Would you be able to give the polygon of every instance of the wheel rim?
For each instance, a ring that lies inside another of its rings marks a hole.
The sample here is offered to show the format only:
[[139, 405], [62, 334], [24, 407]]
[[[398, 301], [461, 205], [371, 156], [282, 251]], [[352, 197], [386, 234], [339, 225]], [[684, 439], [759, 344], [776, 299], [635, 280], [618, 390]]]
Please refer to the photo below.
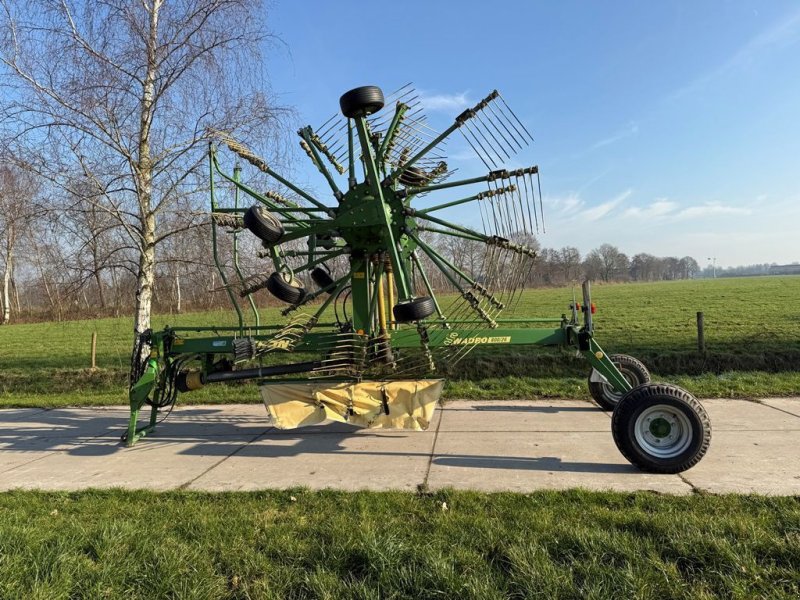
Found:
[[665, 459], [677, 457], [686, 450], [691, 443], [693, 436], [692, 428], [688, 418], [683, 412], [672, 406], [662, 404], [646, 408], [637, 418], [634, 425], [634, 433], [637, 442], [643, 450], [654, 456]]
[[[618, 403], [625, 394], [627, 392], [617, 392], [611, 384], [607, 383], [602, 383], [603, 394], [613, 403]], [[633, 387], [639, 386], [639, 382], [635, 374], [628, 370], [620, 368], [620, 366], [616, 365], [627, 382]]]

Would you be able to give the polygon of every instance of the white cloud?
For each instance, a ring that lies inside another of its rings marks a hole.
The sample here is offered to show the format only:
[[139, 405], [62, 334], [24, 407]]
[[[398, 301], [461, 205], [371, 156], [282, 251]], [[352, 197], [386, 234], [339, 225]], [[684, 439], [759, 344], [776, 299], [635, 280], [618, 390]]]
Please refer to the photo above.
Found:
[[438, 111], [443, 112], [451, 112], [462, 111], [475, 103], [468, 98], [467, 92], [451, 94], [430, 94], [420, 91], [420, 101], [422, 105], [427, 111], [434, 112]]
[[673, 212], [678, 207], [677, 203], [664, 199], [658, 199], [649, 205], [642, 207], [633, 206], [627, 209], [622, 216], [629, 217], [651, 219], [665, 216]]
[[592, 222], [597, 221], [603, 218], [613, 211], [618, 206], [632, 195], [633, 190], [629, 189], [616, 197], [608, 201], [582, 211], [581, 216], [586, 220]]
[[660, 198], [648, 205], [630, 207], [623, 213], [623, 217], [645, 220], [652, 220], [656, 219], [673, 221], [687, 219], [701, 219], [707, 217], [714, 217], [732, 215], [751, 215], [751, 209], [726, 205], [716, 202], [709, 202], [699, 205], [680, 207], [677, 203], [664, 198]]
[[597, 142], [590, 148], [593, 150], [616, 143], [621, 140], [638, 134], [639, 130], [638, 124], [634, 121], [631, 121], [628, 126]]
[[702, 205], [692, 206], [683, 209], [674, 216], [679, 219], [689, 219], [713, 216], [732, 215], [747, 215], [751, 214], [750, 209], [724, 205], [717, 203], [707, 203]]
[[791, 46], [800, 40], [800, 11], [795, 11], [781, 21], [752, 38], [737, 51], [725, 62], [671, 93], [667, 96], [667, 100], [676, 100], [693, 93], [711, 83], [717, 78], [726, 74], [751, 67], [771, 51], [778, 49], [784, 49]]

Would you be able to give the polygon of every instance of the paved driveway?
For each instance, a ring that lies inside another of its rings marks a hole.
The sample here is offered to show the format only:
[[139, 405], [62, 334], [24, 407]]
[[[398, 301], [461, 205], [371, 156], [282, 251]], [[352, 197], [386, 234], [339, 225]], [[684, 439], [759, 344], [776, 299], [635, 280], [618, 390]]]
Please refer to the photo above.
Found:
[[645, 490], [682, 494], [698, 490], [716, 493], [737, 492], [789, 495], [800, 494], [800, 398], [758, 400], [704, 400], [714, 430], [709, 453], [696, 467], [680, 475], [643, 474], [626, 462], [614, 446], [610, 431], [610, 415], [584, 401], [452, 401], [439, 410], [428, 432], [362, 430], [336, 423], [289, 431], [272, 428], [263, 405], [181, 406], [153, 434], [130, 449], [120, 446], [119, 438], [127, 424], [126, 408], [25, 409], [0, 411], [0, 489], [35, 488], [54, 490], [115, 487], [164, 489], [241, 490], [294, 487], [386, 490], [448, 487], [489, 491], [581, 488], [624, 491]]

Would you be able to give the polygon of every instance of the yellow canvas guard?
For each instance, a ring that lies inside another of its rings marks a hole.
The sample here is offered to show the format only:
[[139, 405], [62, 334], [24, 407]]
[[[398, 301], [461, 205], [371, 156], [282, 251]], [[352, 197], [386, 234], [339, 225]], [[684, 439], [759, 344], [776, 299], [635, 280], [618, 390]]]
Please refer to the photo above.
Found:
[[327, 419], [369, 428], [426, 430], [431, 422], [436, 404], [441, 394], [444, 381], [427, 379], [400, 381], [367, 381], [356, 383], [343, 383], [332, 385], [328, 382], [288, 383], [271, 383], [260, 386], [261, 396], [276, 427], [280, 429], [289, 429], [321, 423]]

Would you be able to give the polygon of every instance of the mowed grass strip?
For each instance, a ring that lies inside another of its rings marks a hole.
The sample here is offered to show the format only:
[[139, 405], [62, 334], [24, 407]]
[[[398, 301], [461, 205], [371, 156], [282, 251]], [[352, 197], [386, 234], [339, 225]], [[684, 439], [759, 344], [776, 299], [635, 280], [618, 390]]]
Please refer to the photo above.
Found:
[[540, 492], [528, 495], [444, 491], [430, 495], [291, 490], [255, 493], [223, 493], [90, 491], [78, 493], [8, 492], [0, 495], [0, 597], [9, 599], [112, 598], [486, 598], [800, 598], [800, 501], [796, 498], [717, 496], [664, 497], [650, 493]]
[[[596, 338], [609, 353], [628, 353], [646, 362], [657, 379], [674, 382], [703, 397], [750, 397], [800, 394], [800, 337], [795, 326], [800, 318], [800, 277], [785, 276], [627, 284], [595, 285], [592, 294], [597, 305]], [[0, 406], [45, 406], [117, 404], [125, 402], [125, 389], [132, 337], [132, 320], [127, 318], [0, 326]], [[444, 397], [474, 399], [587, 397], [587, 362], [572, 353], [521, 347], [478, 347], [450, 373]], [[503, 314], [507, 317], [561, 316], [572, 298], [572, 288], [526, 290], [517, 306]], [[213, 386], [181, 397], [183, 403], [259, 402], [254, 384]], [[153, 327], [227, 325], [236, 323], [233, 310], [175, 315], [157, 315]], [[698, 354], [696, 343], [696, 311], [705, 312], [707, 355]], [[88, 372], [91, 332], [98, 333], [98, 372]], [[275, 324], [285, 322], [274, 305], [262, 310], [262, 322]]]

